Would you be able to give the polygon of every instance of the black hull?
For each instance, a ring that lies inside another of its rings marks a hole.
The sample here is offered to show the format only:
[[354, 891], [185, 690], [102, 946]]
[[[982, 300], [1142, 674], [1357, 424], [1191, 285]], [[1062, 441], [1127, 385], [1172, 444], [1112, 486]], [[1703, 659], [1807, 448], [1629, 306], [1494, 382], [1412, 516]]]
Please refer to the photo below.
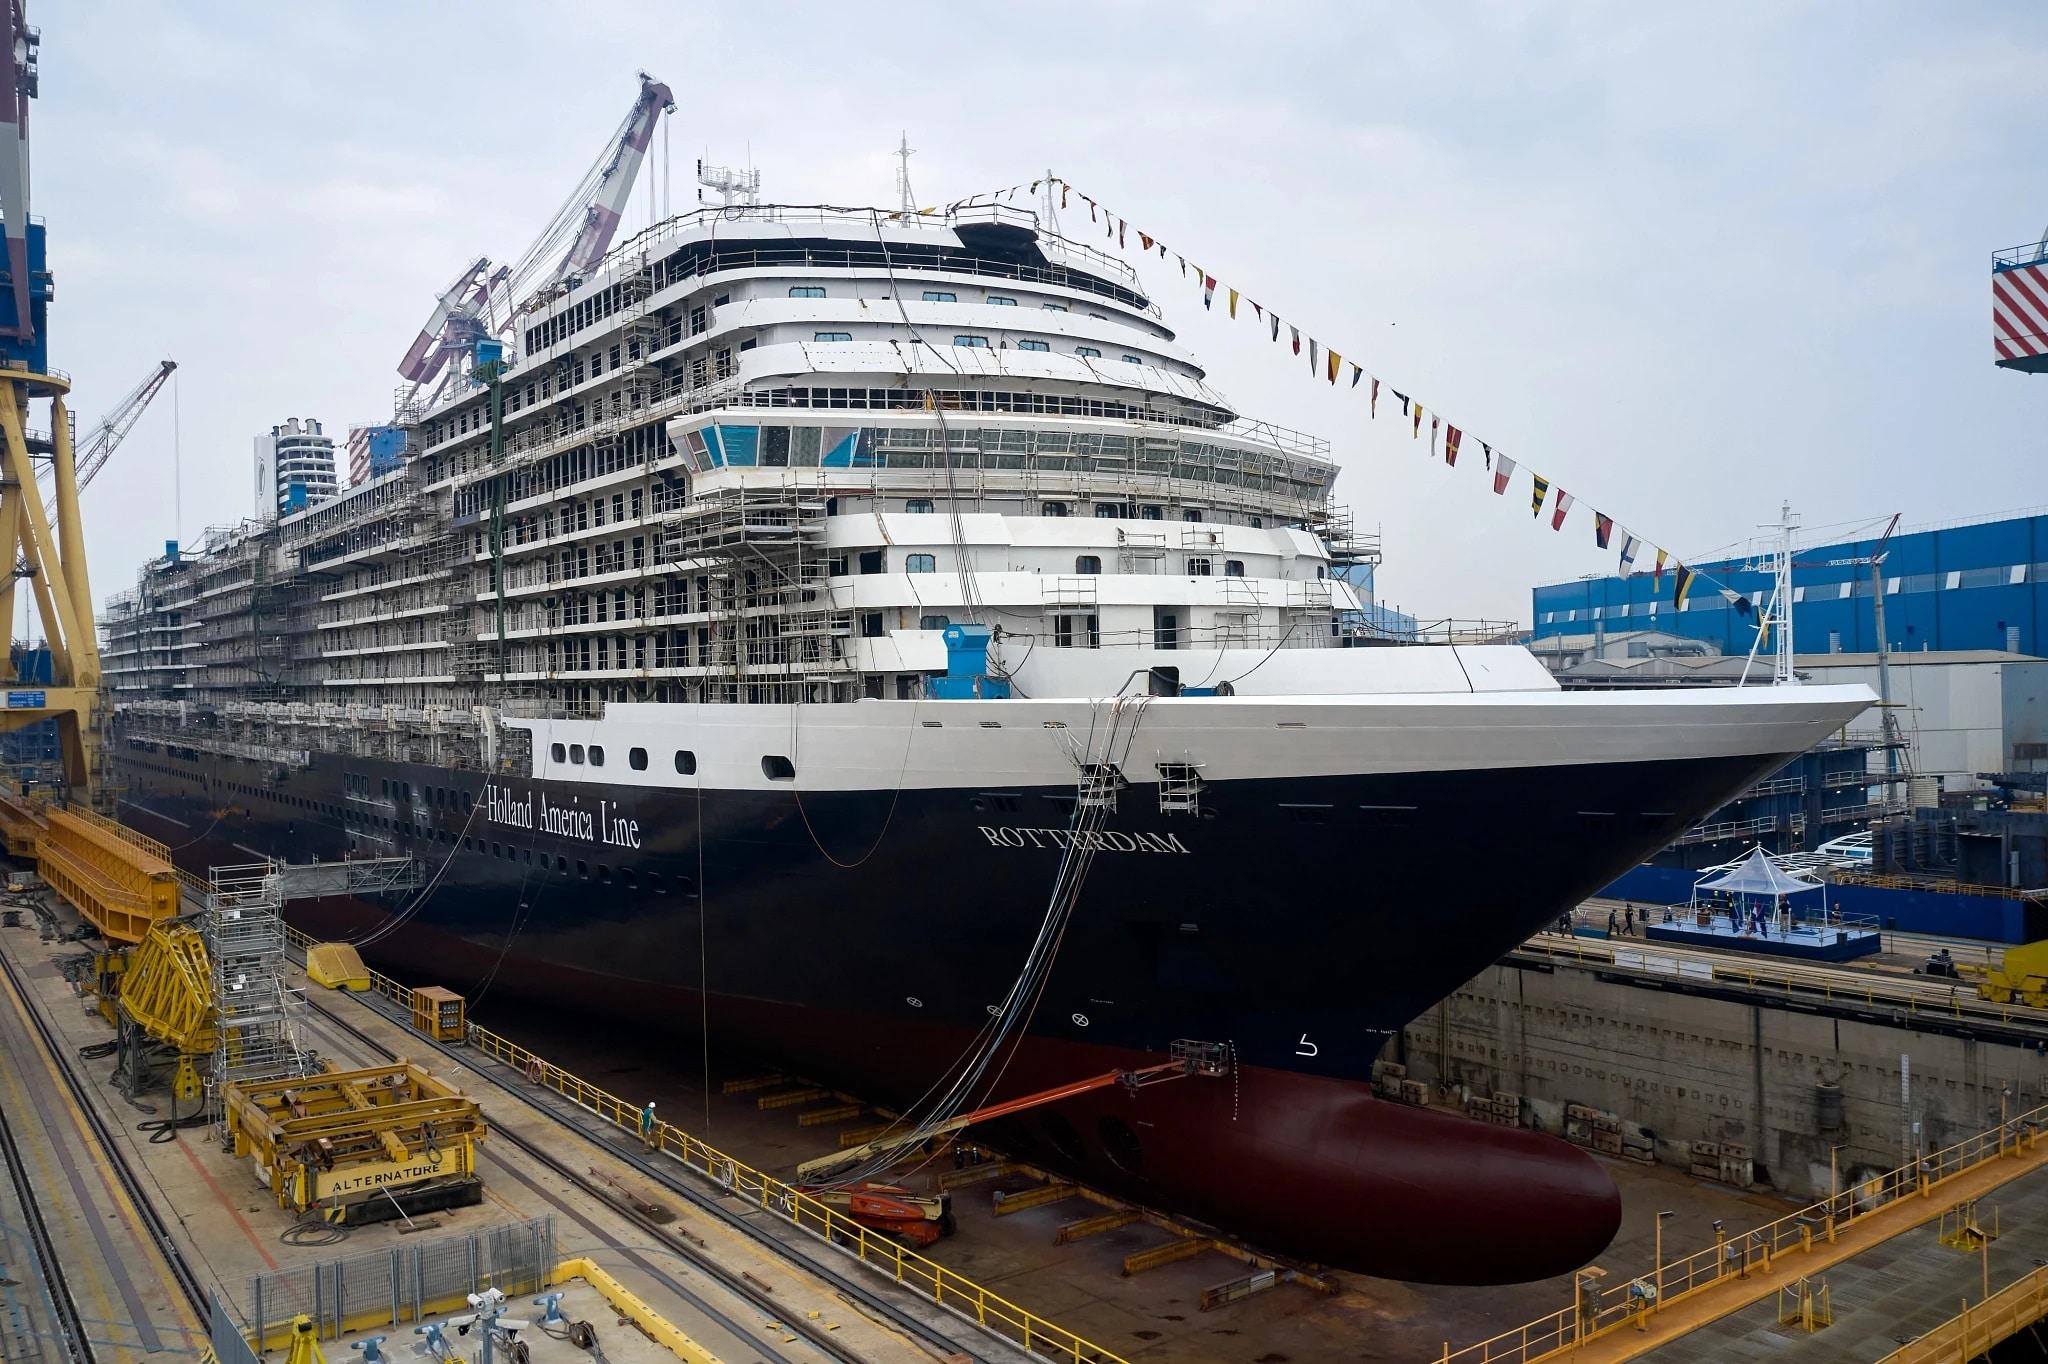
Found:
[[[1229, 783], [1204, 793], [1202, 817], [1162, 814], [1151, 789], [1124, 790], [1029, 1033], [996, 1098], [1159, 1057], [1176, 1037], [1229, 1043], [1240, 1074], [1093, 1097], [1019, 1120], [1003, 1141], [1134, 1196], [1207, 1218], [1283, 1252], [1396, 1278], [1497, 1283], [1559, 1274], [1600, 1252], [1619, 1221], [1618, 1197], [1598, 1163], [1557, 1141], [1373, 1101], [1364, 1084], [1386, 1038], [1569, 905], [1669, 840], [1689, 821], [1783, 760], [1782, 756]], [[400, 907], [321, 904], [304, 925], [320, 934], [372, 939], [365, 952], [416, 979], [634, 1020], [682, 1036], [707, 1012], [715, 1043], [745, 1045], [881, 1101], [910, 1102], [954, 1060], [1010, 986], [1043, 919], [1074, 797], [1068, 790], [817, 793], [638, 789], [492, 778], [423, 765], [316, 753], [309, 769], [289, 770], [172, 747], [125, 744], [120, 751], [132, 817], [194, 869], [235, 860], [415, 854], [434, 887]], [[542, 829], [541, 802], [590, 814], [559, 833]]]

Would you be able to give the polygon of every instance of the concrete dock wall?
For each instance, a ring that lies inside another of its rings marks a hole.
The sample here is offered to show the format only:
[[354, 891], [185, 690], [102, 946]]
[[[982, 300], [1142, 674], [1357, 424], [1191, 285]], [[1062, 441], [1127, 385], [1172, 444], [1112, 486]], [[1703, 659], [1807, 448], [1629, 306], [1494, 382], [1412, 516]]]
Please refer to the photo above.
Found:
[[1567, 1103], [1609, 1111], [1621, 1118], [1624, 1152], [1687, 1168], [1695, 1141], [1747, 1145], [1758, 1182], [1803, 1199], [1828, 1193], [1830, 1148], [1839, 1145], [1841, 1177], [1898, 1166], [1914, 1148], [1932, 1150], [1998, 1123], [2002, 1086], [2012, 1114], [2039, 1105], [2048, 1094], [2048, 1058], [2035, 1046], [1938, 1035], [1900, 1026], [1687, 994], [1602, 978], [1590, 970], [1499, 965], [1490, 968], [1409, 1027], [1387, 1051], [1449, 1106], [1502, 1090], [1523, 1096], [1522, 1124], [1562, 1135]]

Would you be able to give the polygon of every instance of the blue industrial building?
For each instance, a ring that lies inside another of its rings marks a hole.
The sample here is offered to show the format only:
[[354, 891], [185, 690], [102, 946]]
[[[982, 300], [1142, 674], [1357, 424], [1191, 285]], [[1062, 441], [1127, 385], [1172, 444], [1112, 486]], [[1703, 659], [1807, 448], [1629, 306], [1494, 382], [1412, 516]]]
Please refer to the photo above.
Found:
[[[1885, 628], [1893, 651], [1994, 649], [2040, 656], [2048, 642], [2048, 515], [2031, 515], [1897, 534], [1888, 542], [1881, 570], [1885, 595]], [[1532, 594], [1534, 637], [1656, 630], [1712, 642], [1727, 654], [1748, 654], [1755, 637], [1758, 617], [1738, 611], [1706, 580], [1694, 583], [1683, 611], [1673, 604], [1675, 576], [1668, 569], [1659, 582], [1648, 571], [1537, 587]], [[1793, 620], [1796, 647], [1803, 653], [1875, 651], [1870, 567], [1852, 562], [1876, 552], [1875, 538], [1801, 550], [1795, 555]], [[1768, 556], [1750, 560], [1719, 560], [1693, 566], [1759, 605], [1768, 598], [1773, 582]]]

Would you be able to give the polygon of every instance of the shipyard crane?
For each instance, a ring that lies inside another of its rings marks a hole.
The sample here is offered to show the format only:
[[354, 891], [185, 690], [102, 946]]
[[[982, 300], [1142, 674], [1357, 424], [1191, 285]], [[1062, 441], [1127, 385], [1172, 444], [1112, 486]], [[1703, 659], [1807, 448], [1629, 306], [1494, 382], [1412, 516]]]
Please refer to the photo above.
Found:
[[1905, 741], [1892, 704], [1889, 671], [1891, 651], [1885, 623], [1884, 586], [1881, 569], [1888, 555], [1887, 546], [1903, 514], [1895, 512], [1869, 555], [1824, 560], [1795, 560], [1792, 567], [1800, 568], [1868, 567], [1871, 577], [1875, 652], [1879, 673], [1879, 702], [1881, 733], [1886, 745], [1887, 780], [1895, 782], [1901, 775], [1901, 755], [1905, 750]]
[[[166, 359], [105, 415], [80, 444], [74, 441], [77, 490], [82, 491], [105, 465], [178, 366], [175, 361]], [[45, 498], [45, 515], [53, 519], [56, 515], [54, 498]], [[46, 468], [38, 473], [49, 474], [54, 472]]]
[[668, 86], [641, 72], [639, 89], [628, 113], [570, 195], [515, 264], [495, 267], [489, 257], [479, 256], [439, 296], [434, 310], [400, 363], [397, 371], [412, 384], [399, 401], [405, 407], [438, 378], [432, 397], [438, 398], [448, 381], [467, 370], [465, 363], [449, 364], [469, 357], [477, 341], [494, 334], [508, 336], [526, 301], [579, 280], [598, 264], [611, 246], [660, 116], [674, 111], [675, 100]]
[[[13, 571], [0, 578], [0, 620], [13, 622], [16, 586], [28, 583], [49, 649], [51, 680], [47, 686], [19, 687], [10, 649], [0, 690], [0, 732], [56, 720], [64, 773], [74, 799], [91, 799], [98, 746], [94, 726], [101, 672], [77, 494], [78, 480], [68, 408], [69, 378], [49, 365], [46, 318], [52, 291], [45, 224], [31, 217], [28, 102], [38, 94], [40, 35], [26, 21], [26, 0], [9, 0], [5, 87], [0, 94], [0, 119], [12, 125], [13, 137], [0, 137], [0, 231], [4, 231], [6, 281], [0, 293], [0, 473], [0, 552]], [[54, 523], [36, 492], [35, 449], [25, 424], [32, 403], [49, 402], [47, 451], [54, 481]]]
[[1992, 268], [1994, 352], [1997, 366], [2034, 374], [2048, 373], [2048, 228], [2040, 241], [1994, 253]]

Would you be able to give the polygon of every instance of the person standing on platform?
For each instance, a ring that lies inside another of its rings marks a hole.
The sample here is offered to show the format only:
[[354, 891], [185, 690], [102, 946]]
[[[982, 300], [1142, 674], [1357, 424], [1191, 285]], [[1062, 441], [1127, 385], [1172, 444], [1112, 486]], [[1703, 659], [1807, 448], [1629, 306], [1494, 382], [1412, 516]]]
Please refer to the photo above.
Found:
[[1607, 935], [1610, 939], [1618, 936], [1618, 918], [1616, 912], [1610, 908], [1607, 918]]
[[1635, 911], [1632, 902], [1625, 904], [1624, 933], [1630, 936], [1635, 935]]

